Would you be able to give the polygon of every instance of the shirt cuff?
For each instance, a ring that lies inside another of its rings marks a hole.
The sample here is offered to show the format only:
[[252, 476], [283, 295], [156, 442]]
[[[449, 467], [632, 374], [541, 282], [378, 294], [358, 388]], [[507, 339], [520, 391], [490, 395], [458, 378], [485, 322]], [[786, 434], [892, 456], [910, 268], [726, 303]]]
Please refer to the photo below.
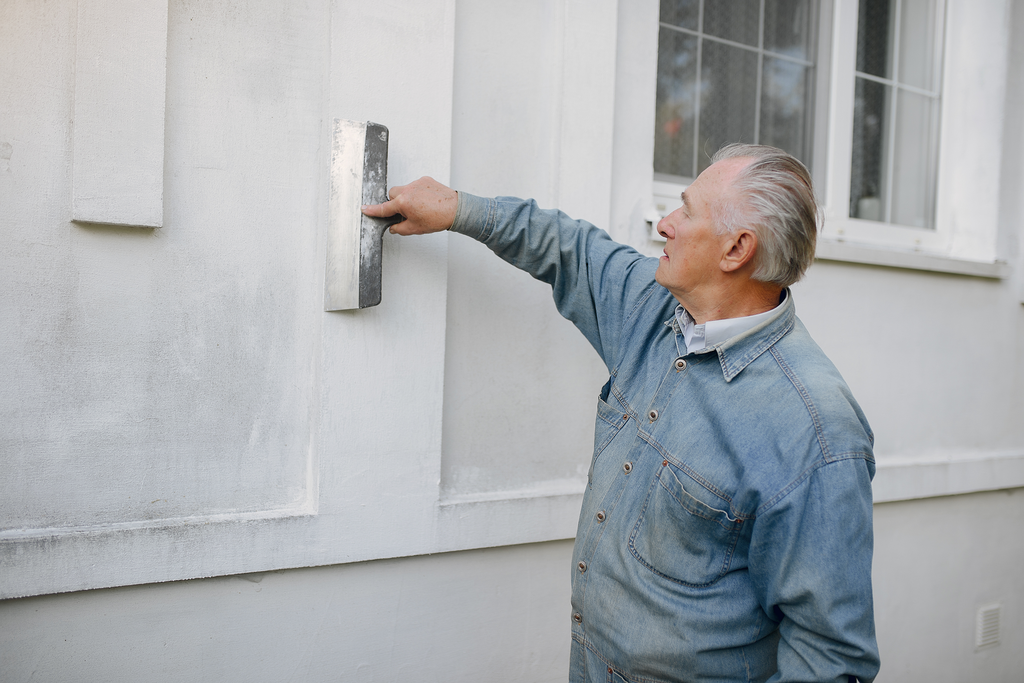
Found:
[[492, 206], [493, 200], [476, 196], [462, 191], [458, 191], [458, 201], [455, 219], [449, 230], [460, 233], [478, 240], [483, 241], [489, 234], [492, 228], [490, 224], [493, 213]]

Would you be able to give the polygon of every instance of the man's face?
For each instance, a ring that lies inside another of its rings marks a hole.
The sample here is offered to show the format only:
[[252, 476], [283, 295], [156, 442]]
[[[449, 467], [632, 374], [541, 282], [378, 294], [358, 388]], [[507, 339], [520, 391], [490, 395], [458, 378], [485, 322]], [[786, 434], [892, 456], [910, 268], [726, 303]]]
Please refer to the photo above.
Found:
[[713, 287], [722, 275], [720, 265], [732, 236], [719, 234], [713, 218], [712, 207], [717, 201], [728, 194], [733, 179], [738, 172], [749, 163], [749, 159], [735, 158], [721, 161], [707, 168], [682, 194], [683, 206], [662, 219], [658, 225], [658, 232], [668, 240], [655, 275], [657, 282], [666, 288], [685, 306], [687, 296], [706, 288]]

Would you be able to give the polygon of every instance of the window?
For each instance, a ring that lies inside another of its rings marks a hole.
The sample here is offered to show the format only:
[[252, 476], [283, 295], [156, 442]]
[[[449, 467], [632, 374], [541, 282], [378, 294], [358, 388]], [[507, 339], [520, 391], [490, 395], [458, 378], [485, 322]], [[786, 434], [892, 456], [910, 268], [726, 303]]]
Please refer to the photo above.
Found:
[[999, 277], [1007, 270], [996, 260], [1000, 179], [1009, 46], [1008, 0], [661, 0], [653, 120], [653, 209], [644, 214], [650, 225], [679, 205], [678, 194], [707, 165], [709, 156], [726, 142], [758, 142], [782, 147], [802, 160], [811, 171], [825, 216], [818, 256]]
[[912, 252], [945, 259], [995, 264], [999, 179], [1009, 37], [1005, 18], [1008, 4], [1002, 0], [836, 0], [829, 141], [830, 159], [825, 198], [824, 250], [839, 243], [905, 253]]
[[668, 181], [695, 178], [709, 163], [709, 155], [729, 142], [763, 143], [781, 147], [811, 166], [815, 81], [817, 3], [807, 0], [662, 0], [660, 21], [654, 171]]
[[[825, 168], [827, 94], [827, 70], [819, 66], [827, 61], [831, 3], [823, 0], [661, 0], [660, 11], [654, 145], [654, 180], [655, 212], [647, 217], [652, 225], [679, 205], [679, 192], [709, 165], [710, 158], [721, 146], [733, 142], [761, 143], [781, 147], [803, 161], [823, 184]], [[660, 239], [652, 228], [651, 238]]]

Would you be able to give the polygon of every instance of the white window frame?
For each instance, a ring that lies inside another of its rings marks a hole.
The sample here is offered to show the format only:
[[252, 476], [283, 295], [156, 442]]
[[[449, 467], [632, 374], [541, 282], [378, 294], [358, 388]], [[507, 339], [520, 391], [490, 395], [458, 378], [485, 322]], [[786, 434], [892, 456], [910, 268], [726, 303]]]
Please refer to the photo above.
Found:
[[[997, 261], [996, 240], [1000, 157], [1008, 48], [1007, 3], [1003, 0], [946, 0], [945, 12], [940, 12], [942, 64], [935, 227], [923, 229], [848, 217], [849, 209], [858, 9], [858, 0], [835, 0], [828, 136], [829, 174], [823, 197], [824, 223], [818, 257], [832, 258], [998, 277], [1006, 272]], [[974, 264], [991, 264], [993, 268], [979, 270]], [[958, 266], [950, 261], [970, 262]], [[902, 252], [907, 258], [892, 258]]]
[[[942, 21], [942, 73], [935, 216], [934, 228], [927, 229], [849, 218], [849, 208], [858, 11], [858, 0], [822, 0], [819, 9], [817, 99], [825, 95], [827, 106], [818, 106], [814, 119], [814, 158], [812, 171], [825, 222], [818, 243], [818, 258], [999, 278], [1009, 274], [1009, 267], [998, 258], [997, 245], [1000, 164], [1009, 48], [1009, 0], [946, 0]], [[656, 221], [679, 206], [679, 195], [687, 185], [655, 180], [651, 167], [651, 202], [644, 216], [651, 241], [664, 241], [656, 232]]]

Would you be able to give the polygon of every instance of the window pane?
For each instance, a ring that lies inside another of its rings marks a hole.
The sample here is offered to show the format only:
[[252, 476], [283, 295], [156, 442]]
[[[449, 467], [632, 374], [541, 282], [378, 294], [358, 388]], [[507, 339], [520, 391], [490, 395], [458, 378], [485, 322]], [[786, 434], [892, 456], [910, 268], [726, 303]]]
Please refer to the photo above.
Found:
[[857, 77], [855, 91], [850, 213], [851, 217], [880, 221], [885, 220], [887, 173], [886, 154], [888, 133], [887, 116], [891, 87]]
[[706, 34], [756, 47], [759, 45], [760, 4], [759, 0], [705, 0], [704, 7], [703, 32]]
[[810, 0], [779, 0], [765, 3], [765, 30], [764, 47], [768, 50], [796, 58], [809, 61], [812, 59], [814, 17], [813, 6]]
[[895, 9], [895, 3], [888, 0], [860, 0], [859, 10], [856, 71], [884, 78], [891, 78], [891, 45], [893, 37], [891, 33], [892, 15]]
[[933, 79], [936, 32], [936, 9], [934, 0], [902, 0], [900, 31], [899, 68], [899, 82], [928, 90], [938, 89]]
[[745, 49], [705, 40], [703, 46], [701, 73], [701, 96], [700, 129], [697, 154], [698, 162], [698, 173], [709, 165], [709, 157], [725, 144], [735, 142], [754, 142], [757, 78], [757, 53]]
[[934, 160], [930, 152], [933, 148], [937, 103], [931, 98], [900, 89], [897, 96], [897, 112], [894, 141], [895, 145], [893, 168], [893, 192], [891, 222], [908, 226], [928, 228], [932, 227], [932, 207], [934, 203], [930, 190], [933, 185]]
[[698, 31], [699, 11], [699, 0], [661, 0], [660, 7], [660, 22], [669, 24], [694, 31]]
[[810, 167], [810, 162], [808, 145], [811, 105], [809, 100], [811, 69], [792, 62], [765, 56], [763, 78], [759, 142], [781, 148], [793, 155]]
[[659, 58], [658, 65], [654, 168], [656, 172], [687, 177], [694, 177], [694, 131], [696, 111], [697, 37], [662, 27], [659, 36]]

